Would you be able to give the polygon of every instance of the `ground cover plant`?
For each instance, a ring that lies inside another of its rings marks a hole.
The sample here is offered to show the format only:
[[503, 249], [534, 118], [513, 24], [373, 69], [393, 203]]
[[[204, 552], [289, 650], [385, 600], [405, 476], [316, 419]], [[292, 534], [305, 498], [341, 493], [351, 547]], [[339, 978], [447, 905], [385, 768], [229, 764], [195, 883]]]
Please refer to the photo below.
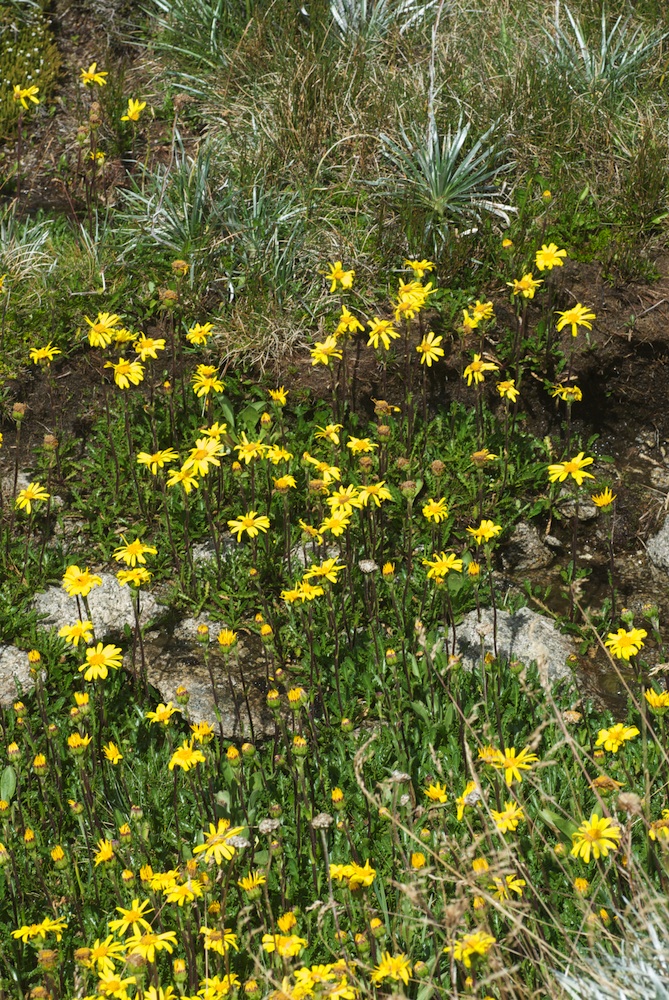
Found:
[[[600, 305], [570, 284], [577, 258], [649, 277], [664, 231], [667, 167], [651, 112], [663, 104], [665, 13], [647, 4], [619, 20], [596, 4], [499, 10], [489, 31], [499, 69], [491, 75], [472, 13], [448, 3], [336, 1], [303, 6], [156, 0], [141, 15], [114, 4], [107, 44], [63, 77], [60, 120], [71, 135], [44, 176], [59, 189], [59, 205], [39, 205], [37, 148], [53, 83], [12, 78], [6, 102], [0, 300], [4, 416], [0, 612], [3, 648], [18, 651], [22, 682], [0, 715], [0, 996], [28, 998], [284, 998], [621, 996], [639, 980], [663, 996], [669, 818], [665, 671], [660, 602], [625, 602], [616, 522], [618, 472], [578, 411], [588, 403], [580, 366], [597, 348]], [[558, 619], [576, 651], [549, 676], [503, 651], [498, 623], [527, 602]], [[561, 566], [557, 592], [506, 578], [502, 555], [516, 525], [531, 523], [560, 534]], [[185, 670], [170, 699], [154, 685], [155, 635], [169, 635], [176, 619], [193, 624], [192, 654], [209, 680], [208, 715], [194, 709], [194, 677]], [[617, 141], [615, 180], [604, 197], [577, 159], [590, 129]], [[599, 599], [587, 606], [589, 537], [579, 513], [593, 506], [606, 552]], [[602, 660], [624, 694], [613, 702], [593, 695], [579, 668], [588, 651]], [[131, 607], [130, 624], [110, 632], [94, 608], [103, 585]], [[35, 610], [34, 595], [51, 585], [72, 599], [53, 628]], [[481, 624], [473, 654], [460, 641], [469, 620]], [[525, 118], [523, 145], [509, 127], [511, 110]], [[529, 11], [538, 19], [531, 39], [517, 30]], [[559, 152], [550, 131], [571, 115]], [[37, 14], [9, 4], [18, 28]], [[128, 72], [131, 42], [143, 55]], [[244, 649], [259, 651], [254, 673]], [[548, 433], [535, 414], [551, 413]], [[541, 72], [560, 87], [538, 86]]]

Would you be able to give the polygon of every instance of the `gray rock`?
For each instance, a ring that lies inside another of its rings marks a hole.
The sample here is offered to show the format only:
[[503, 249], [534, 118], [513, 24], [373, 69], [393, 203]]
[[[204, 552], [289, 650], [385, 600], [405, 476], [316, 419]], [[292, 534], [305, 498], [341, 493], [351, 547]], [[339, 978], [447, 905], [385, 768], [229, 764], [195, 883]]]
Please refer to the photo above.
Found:
[[[176, 703], [176, 689], [181, 685], [187, 687], [190, 697], [183, 714], [192, 722], [209, 721], [218, 731], [217, 708], [223, 737], [256, 741], [273, 735], [275, 730], [274, 717], [266, 705], [267, 669], [262, 641], [255, 633], [239, 633], [237, 643], [226, 658], [215, 639], [223, 626], [204, 617], [185, 619], [171, 630], [163, 629], [148, 633], [144, 640], [149, 683], [158, 689], [163, 700]], [[208, 654], [216, 692], [215, 700], [209, 669], [206, 664], [204, 645], [197, 637], [199, 624], [206, 624], [210, 629]], [[131, 659], [128, 653], [125, 665], [131, 667]], [[138, 663], [139, 649], [135, 655]]]
[[655, 430], [643, 430], [636, 436], [636, 442], [642, 446], [651, 449], [655, 448], [658, 443], [658, 436]]
[[[97, 638], [122, 633], [126, 624], [133, 629], [135, 621], [131, 595], [129, 587], [121, 587], [113, 574], [108, 572], [97, 573], [102, 579], [102, 585], [94, 587], [88, 596], [88, 600], [94, 627]], [[70, 624], [81, 616], [85, 618], [85, 610], [82, 602], [80, 609], [75, 598], [69, 597], [61, 586], [53, 586], [35, 596], [34, 607], [39, 614], [45, 616], [45, 620], [41, 623], [44, 627], [60, 627], [65, 624]], [[150, 593], [142, 591], [140, 602], [140, 620], [144, 625], [157, 615], [160, 609], [158, 604]]]
[[290, 551], [291, 565], [305, 569], [309, 567], [314, 563], [318, 564], [322, 561], [339, 556], [340, 552], [339, 548], [333, 545], [325, 547], [320, 547], [315, 545], [308, 541], [307, 543], [294, 546]]
[[656, 466], [651, 469], [649, 477], [651, 482], [656, 488], [665, 490], [669, 488], [669, 469], [665, 466]]
[[579, 522], [587, 522], [592, 520], [598, 516], [598, 508], [590, 499], [581, 497], [577, 503], [573, 498], [558, 501], [557, 508], [561, 516], [570, 519], [577, 515]]
[[63, 549], [70, 552], [80, 551], [87, 543], [89, 539], [88, 523], [83, 519], [75, 516], [65, 515], [59, 518], [53, 529], [53, 538], [62, 545]]
[[649, 559], [655, 567], [665, 572], [669, 572], [669, 516], [667, 516], [663, 526], [657, 534], [649, 539], [646, 544], [646, 549]]
[[[214, 562], [216, 561], [216, 550], [213, 541], [205, 541], [195, 544], [192, 548], [192, 554], [193, 562], [196, 566]], [[237, 544], [232, 536], [228, 535], [224, 535], [221, 539], [221, 559], [225, 561], [236, 548]]]
[[502, 560], [505, 570], [521, 571], [535, 570], [546, 567], [552, 560], [552, 554], [545, 546], [539, 533], [535, 527], [525, 522], [520, 522], [515, 528], [502, 552]]
[[[17, 478], [16, 489], [17, 495], [20, 490], [27, 488], [30, 483], [37, 481], [46, 489], [46, 476], [31, 476], [26, 472], [19, 470]], [[14, 478], [13, 471], [2, 478], [1, 486], [2, 494], [5, 499], [9, 499], [13, 496]], [[52, 494], [51, 498], [50, 508], [52, 512], [56, 510], [60, 509], [64, 506], [64, 502], [60, 496]], [[46, 502], [35, 505], [34, 510], [38, 513], [44, 513], [46, 510]]]
[[563, 548], [563, 544], [560, 539], [555, 536], [549, 534], [543, 537], [543, 543], [551, 549], [556, 551]]
[[[576, 652], [574, 644], [568, 636], [562, 635], [551, 620], [527, 608], [522, 608], [513, 614], [503, 611], [497, 611], [497, 653], [506, 659], [515, 659], [526, 665], [536, 662], [542, 683], [550, 685], [572, 673], [566, 663], [567, 657]], [[470, 612], [456, 628], [456, 649], [461, 656], [464, 669], [472, 669], [480, 663], [481, 653], [493, 652], [493, 609], [482, 609], [480, 622], [476, 611]]]
[[[2, 493], [4, 497], [11, 497], [13, 492], [14, 480], [14, 471], [4, 476], [1, 483]], [[32, 480], [25, 471], [19, 470], [17, 477], [16, 492], [26, 488]]]
[[27, 652], [12, 646], [1, 645], [0, 650], [0, 704], [4, 707], [9, 707], [19, 698], [19, 687], [22, 694], [26, 694], [34, 688], [34, 681], [30, 674]]

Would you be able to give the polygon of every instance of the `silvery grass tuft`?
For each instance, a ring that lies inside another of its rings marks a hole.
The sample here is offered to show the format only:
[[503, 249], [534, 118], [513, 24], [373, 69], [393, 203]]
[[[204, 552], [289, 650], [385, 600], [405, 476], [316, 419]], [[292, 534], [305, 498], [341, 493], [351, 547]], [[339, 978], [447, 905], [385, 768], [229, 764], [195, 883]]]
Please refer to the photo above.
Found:
[[461, 117], [455, 130], [440, 136], [434, 114], [429, 117], [427, 132], [422, 135], [414, 126], [409, 134], [402, 128], [402, 146], [385, 135], [381, 135], [385, 155], [397, 170], [392, 188], [413, 192], [429, 214], [427, 229], [445, 237], [449, 224], [457, 220], [480, 220], [485, 212], [501, 218], [508, 224], [509, 214], [516, 211], [505, 196], [504, 185], [500, 181], [502, 175], [513, 167], [513, 162], [506, 159], [506, 149], [493, 139], [496, 123], [474, 142], [469, 151], [465, 149], [471, 126], [470, 122], [464, 123]]
[[57, 258], [50, 250], [49, 244], [52, 225], [51, 221], [34, 221], [28, 218], [21, 222], [17, 217], [13, 202], [0, 217], [0, 274], [6, 272], [15, 280], [24, 280], [40, 272], [50, 271], [56, 266]]
[[587, 972], [558, 974], [557, 979], [564, 992], [574, 1000], [669, 1000], [669, 943], [666, 935], [669, 925], [669, 913], [664, 902], [658, 901], [633, 924], [625, 924], [625, 934], [618, 953], [612, 953], [601, 948], [598, 954], [589, 954]]
[[331, 0], [330, 7], [332, 17], [342, 41], [348, 43], [363, 39], [370, 42], [381, 41], [393, 28], [398, 27], [401, 35], [424, 23], [429, 15], [435, 11], [437, 0]]
[[273, 298], [281, 302], [305, 268], [315, 267], [315, 252], [305, 247], [305, 221], [307, 209], [298, 194], [264, 187], [259, 180], [247, 191], [229, 177], [223, 178], [216, 169], [211, 148], [202, 146], [194, 158], [179, 152], [171, 169], [159, 166], [152, 171], [141, 168], [140, 178], [135, 187], [125, 192], [119, 232], [125, 257], [141, 248], [160, 246], [178, 255], [227, 261], [229, 297], [234, 298], [238, 274], [248, 281], [254, 276], [271, 286]]
[[210, 145], [202, 144], [193, 158], [186, 153], [177, 130], [174, 162], [170, 167], [159, 164], [152, 170], [141, 166], [135, 186], [124, 193], [124, 205], [120, 215], [120, 233], [123, 240], [123, 256], [135, 251], [139, 245], [152, 243], [166, 248], [176, 253], [195, 253], [205, 249], [213, 237], [217, 221], [228, 206], [227, 184], [220, 185], [216, 192], [212, 185], [212, 151]]
[[556, 0], [553, 24], [546, 34], [552, 45], [544, 52], [544, 59], [547, 65], [567, 80], [572, 88], [578, 91], [617, 90], [636, 80], [642, 71], [643, 66], [668, 33], [655, 31], [646, 36], [640, 26], [632, 30], [629, 18], [618, 17], [612, 27], [608, 29], [606, 11], [602, 9], [600, 38], [598, 44], [588, 42], [582, 24], [565, 3], [564, 8], [567, 18], [568, 26], [561, 19], [562, 6], [560, 0]]

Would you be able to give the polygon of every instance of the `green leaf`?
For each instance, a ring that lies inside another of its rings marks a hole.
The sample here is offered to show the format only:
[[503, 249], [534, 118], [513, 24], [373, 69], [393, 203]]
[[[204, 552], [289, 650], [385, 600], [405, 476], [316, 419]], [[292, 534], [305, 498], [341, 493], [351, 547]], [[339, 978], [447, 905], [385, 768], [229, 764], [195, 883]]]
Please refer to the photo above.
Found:
[[429, 725], [433, 725], [433, 720], [426, 706], [418, 701], [412, 701], [411, 706], [415, 713]]
[[0, 781], [0, 799], [10, 803], [16, 789], [17, 780], [15, 770], [11, 765], [7, 765], [4, 769]]
[[543, 809], [539, 811], [539, 816], [549, 825], [554, 827], [559, 831], [570, 841], [574, 832], [578, 829], [578, 825], [572, 821], [565, 819], [561, 816], [553, 811], [548, 809]]
[[261, 414], [266, 408], [266, 403], [263, 401], [258, 401], [249, 404], [242, 410], [238, 417], [238, 423], [245, 428], [248, 432], [252, 432], [256, 427]]

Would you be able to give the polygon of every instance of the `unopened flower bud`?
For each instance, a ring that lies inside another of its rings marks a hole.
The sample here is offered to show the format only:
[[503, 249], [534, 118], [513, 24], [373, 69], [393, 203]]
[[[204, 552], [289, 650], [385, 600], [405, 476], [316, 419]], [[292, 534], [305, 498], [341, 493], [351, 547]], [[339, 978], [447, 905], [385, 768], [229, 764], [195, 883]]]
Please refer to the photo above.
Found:
[[367, 954], [370, 949], [370, 945], [368, 939], [364, 933], [359, 932], [354, 935], [354, 942], [356, 947], [361, 954]]
[[267, 693], [266, 698], [266, 704], [270, 709], [275, 710], [280, 707], [280, 696], [278, 690], [274, 689], [270, 689]]

